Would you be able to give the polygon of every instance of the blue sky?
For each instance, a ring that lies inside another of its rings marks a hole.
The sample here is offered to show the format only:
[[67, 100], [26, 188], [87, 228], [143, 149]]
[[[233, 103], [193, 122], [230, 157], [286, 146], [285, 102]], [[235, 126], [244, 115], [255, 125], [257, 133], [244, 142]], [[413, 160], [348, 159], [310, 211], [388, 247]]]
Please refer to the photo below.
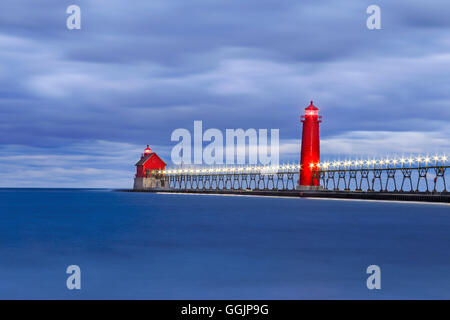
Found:
[[[202, 120], [204, 128], [280, 128], [281, 159], [292, 161], [298, 159], [300, 131], [299, 115], [312, 99], [324, 117], [321, 130], [323, 157], [339, 155], [364, 156], [448, 152], [450, 128], [450, 5], [447, 0], [296, 1], [176, 0], [127, 1], [107, 0], [84, 1], [74, 0], [3, 0], [0, 4], [0, 187], [127, 187], [131, 185], [136, 160], [147, 143], [167, 161], [174, 142], [170, 141], [171, 132], [178, 127], [192, 130], [194, 120]], [[66, 8], [72, 4], [80, 5], [82, 12], [82, 30], [66, 30]], [[381, 6], [382, 30], [366, 29], [366, 8], [372, 4]]]

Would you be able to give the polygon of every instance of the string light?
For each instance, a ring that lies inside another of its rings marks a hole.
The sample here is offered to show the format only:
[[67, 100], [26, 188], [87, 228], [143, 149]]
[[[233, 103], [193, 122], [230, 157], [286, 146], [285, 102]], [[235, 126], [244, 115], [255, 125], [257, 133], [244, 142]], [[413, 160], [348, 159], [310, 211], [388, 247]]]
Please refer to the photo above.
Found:
[[[328, 170], [352, 169], [374, 168], [372, 169], [383, 168], [402, 168], [408, 164], [410, 168], [414, 165], [421, 167], [423, 164], [427, 166], [431, 163], [435, 166], [445, 166], [448, 162], [448, 156], [436, 154], [432, 156], [428, 155], [421, 155], [405, 157], [406, 156], [398, 157], [361, 160], [356, 159], [352, 160], [333, 160], [315, 163], [313, 162], [309, 164], [309, 169]], [[301, 164], [286, 164], [258, 166], [254, 165], [234, 167], [218, 167], [188, 168], [171, 168], [163, 170], [155, 170], [157, 174], [167, 175], [200, 174], [241, 174], [252, 173], [259, 174], [291, 172], [294, 173], [301, 169]]]

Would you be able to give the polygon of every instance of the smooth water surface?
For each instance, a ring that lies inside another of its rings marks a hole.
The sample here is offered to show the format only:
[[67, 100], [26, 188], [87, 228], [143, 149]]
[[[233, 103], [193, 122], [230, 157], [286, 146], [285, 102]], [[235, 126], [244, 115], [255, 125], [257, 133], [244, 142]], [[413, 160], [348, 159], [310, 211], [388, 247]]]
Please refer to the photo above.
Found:
[[[450, 205], [383, 202], [227, 196], [130, 193], [105, 190], [49, 189], [0, 189], [0, 298], [51, 299], [301, 299], [325, 298], [332, 299], [450, 298]], [[66, 287], [66, 267], [73, 264], [81, 266], [83, 289], [70, 291]], [[366, 267], [373, 264], [380, 265], [382, 274], [381, 290], [368, 290], [366, 286]]]

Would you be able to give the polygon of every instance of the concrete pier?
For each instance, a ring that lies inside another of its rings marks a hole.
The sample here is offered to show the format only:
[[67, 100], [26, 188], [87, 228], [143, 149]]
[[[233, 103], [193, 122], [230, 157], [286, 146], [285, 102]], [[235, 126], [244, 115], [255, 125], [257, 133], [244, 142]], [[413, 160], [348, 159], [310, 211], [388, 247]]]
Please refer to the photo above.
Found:
[[295, 190], [273, 191], [255, 190], [193, 190], [171, 189], [162, 189], [140, 190], [123, 189], [116, 191], [133, 192], [168, 193], [197, 194], [224, 195], [264, 196], [281, 197], [315, 198], [345, 199], [362, 200], [375, 200], [398, 201], [432, 202], [445, 203], [450, 203], [450, 193], [446, 192], [439, 193], [404, 192], [395, 193], [393, 192], [356, 192], [334, 191], [315, 191], [307, 190], [303, 191]]

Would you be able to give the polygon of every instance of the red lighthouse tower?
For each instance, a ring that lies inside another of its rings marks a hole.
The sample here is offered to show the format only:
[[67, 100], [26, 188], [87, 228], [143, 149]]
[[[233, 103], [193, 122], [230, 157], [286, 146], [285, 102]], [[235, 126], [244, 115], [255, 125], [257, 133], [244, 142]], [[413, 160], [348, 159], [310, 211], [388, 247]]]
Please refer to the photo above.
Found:
[[313, 100], [311, 103], [305, 110], [305, 114], [301, 118], [301, 122], [303, 123], [301, 157], [301, 163], [299, 185], [299, 189], [318, 189], [320, 184], [319, 179], [313, 179], [313, 170], [317, 170], [317, 165], [320, 161], [320, 147], [319, 124], [321, 123], [322, 117], [318, 115], [318, 108], [313, 105]]

